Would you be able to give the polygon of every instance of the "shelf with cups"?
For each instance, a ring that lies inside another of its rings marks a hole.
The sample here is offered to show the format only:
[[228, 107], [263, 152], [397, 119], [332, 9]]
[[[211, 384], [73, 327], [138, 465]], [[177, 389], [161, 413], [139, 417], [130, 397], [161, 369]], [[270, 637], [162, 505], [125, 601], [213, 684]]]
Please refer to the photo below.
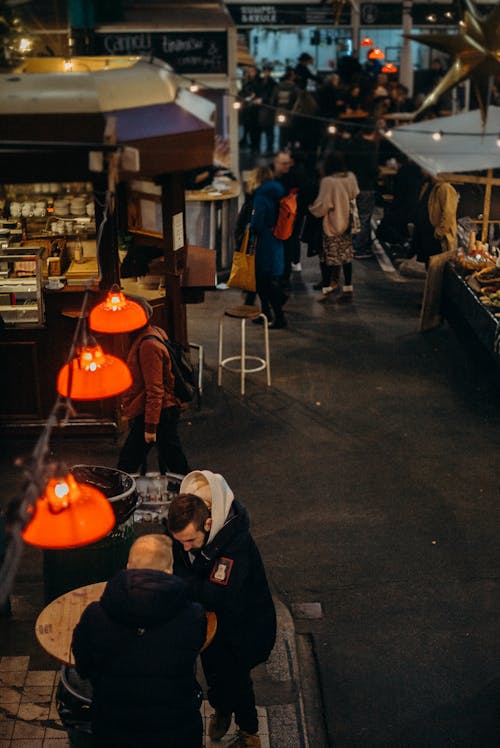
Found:
[[35, 327], [43, 324], [42, 274], [42, 248], [36, 247], [27, 247], [14, 249], [4, 248], [0, 249], [0, 314], [5, 325], [15, 327]]

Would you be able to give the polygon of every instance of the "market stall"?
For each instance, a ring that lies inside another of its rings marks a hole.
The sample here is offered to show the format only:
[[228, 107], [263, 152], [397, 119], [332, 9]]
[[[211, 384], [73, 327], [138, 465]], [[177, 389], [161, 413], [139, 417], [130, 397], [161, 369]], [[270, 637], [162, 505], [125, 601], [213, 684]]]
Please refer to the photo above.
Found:
[[[432, 119], [395, 128], [389, 136], [392, 142], [426, 172], [441, 181], [446, 181], [463, 190], [464, 199], [459, 202], [459, 210], [461, 229], [458, 234], [457, 252], [431, 257], [427, 279], [421, 321], [421, 330], [429, 329], [439, 323], [441, 311], [450, 319], [460, 316], [489, 351], [497, 357], [499, 353], [498, 345], [500, 314], [500, 299], [498, 293], [500, 278], [499, 244], [500, 208], [498, 189], [500, 182], [495, 170], [500, 168], [499, 132], [500, 128], [500, 107], [489, 106], [487, 122], [483, 125], [480, 110], [474, 110], [455, 116]], [[481, 190], [481, 201], [474, 206], [468, 199], [467, 189]]]
[[[113, 61], [111, 67], [105, 58], [72, 59], [72, 69], [65, 69], [66, 61], [52, 57], [28, 61], [23, 72], [0, 76], [0, 123], [3, 224], [0, 233], [0, 310], [4, 324], [0, 342], [2, 356], [0, 426], [6, 428], [36, 426], [45, 420], [53, 401], [55, 376], [65, 359], [85, 292], [89, 290], [96, 302], [119, 278], [118, 230], [131, 231], [139, 245], [153, 246], [163, 258], [163, 282], [147, 289], [137, 278], [127, 280], [127, 292], [148, 296], [155, 309], [154, 321], [166, 328], [173, 337], [187, 346], [184, 282], [188, 276], [189, 239], [185, 223], [184, 173], [212, 163], [214, 136], [212, 122], [213, 104], [180, 88], [169, 67], [160, 61], [131, 58]], [[118, 418], [115, 400], [84, 404], [72, 423], [81, 427], [116, 429]], [[126, 355], [128, 337], [107, 335], [105, 343], [116, 355]], [[130, 200], [130, 182], [140, 180], [158, 193], [150, 197], [147, 187], [137, 203]], [[129, 223], [132, 206], [136, 208], [134, 226]], [[197, 252], [196, 263], [203, 262]]]

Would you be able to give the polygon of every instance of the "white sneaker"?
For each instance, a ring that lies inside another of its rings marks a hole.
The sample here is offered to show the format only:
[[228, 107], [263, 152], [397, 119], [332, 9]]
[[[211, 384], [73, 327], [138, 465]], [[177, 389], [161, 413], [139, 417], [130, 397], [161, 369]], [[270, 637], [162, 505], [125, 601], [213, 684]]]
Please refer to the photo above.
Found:
[[298, 272], [302, 271], [302, 266], [300, 261], [297, 263], [291, 263], [291, 267], [293, 271]]

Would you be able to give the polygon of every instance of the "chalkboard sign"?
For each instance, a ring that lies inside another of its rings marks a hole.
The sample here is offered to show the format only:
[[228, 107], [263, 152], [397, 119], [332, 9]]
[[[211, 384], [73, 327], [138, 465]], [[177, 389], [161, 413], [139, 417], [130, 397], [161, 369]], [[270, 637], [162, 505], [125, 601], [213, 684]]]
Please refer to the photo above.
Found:
[[206, 73], [211, 74], [227, 74], [228, 65], [227, 54], [227, 35], [225, 31], [195, 32], [171, 32], [104, 33], [95, 32], [93, 41], [94, 53], [101, 55], [124, 55], [155, 56], [167, 62], [179, 74], [193, 75]]

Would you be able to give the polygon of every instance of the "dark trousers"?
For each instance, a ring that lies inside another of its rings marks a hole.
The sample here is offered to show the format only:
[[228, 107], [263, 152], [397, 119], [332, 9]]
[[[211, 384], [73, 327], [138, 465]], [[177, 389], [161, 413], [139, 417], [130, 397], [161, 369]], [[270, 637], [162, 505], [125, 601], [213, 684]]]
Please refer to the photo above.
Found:
[[227, 715], [234, 713], [236, 723], [240, 729], [252, 734], [258, 733], [258, 720], [250, 671], [217, 635], [207, 649], [201, 653], [201, 659], [208, 688], [208, 700], [211, 706], [222, 714]]
[[353, 242], [354, 252], [371, 251], [371, 219], [375, 205], [375, 191], [361, 191], [357, 197], [357, 203], [361, 229], [359, 233], [353, 235]]
[[[156, 443], [158, 454], [159, 473], [173, 472], [185, 475], [188, 471], [188, 464], [181, 445], [177, 430], [180, 410], [178, 407], [170, 407], [162, 410], [156, 434], [157, 439]], [[129, 432], [120, 454], [117, 468], [126, 472], [134, 473], [141, 469], [143, 473], [147, 462], [147, 456], [153, 444], [144, 442], [144, 413], [131, 421]]]
[[256, 287], [261, 303], [261, 311], [270, 319], [272, 318], [271, 311], [273, 312], [275, 321], [280, 322], [284, 320], [284, 315], [282, 307], [287, 298], [280, 284], [272, 275], [265, 273], [261, 273], [256, 271]]

